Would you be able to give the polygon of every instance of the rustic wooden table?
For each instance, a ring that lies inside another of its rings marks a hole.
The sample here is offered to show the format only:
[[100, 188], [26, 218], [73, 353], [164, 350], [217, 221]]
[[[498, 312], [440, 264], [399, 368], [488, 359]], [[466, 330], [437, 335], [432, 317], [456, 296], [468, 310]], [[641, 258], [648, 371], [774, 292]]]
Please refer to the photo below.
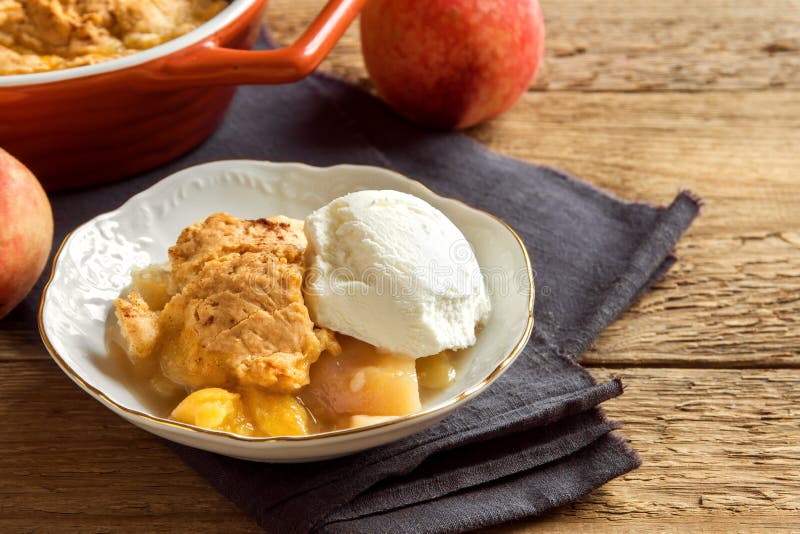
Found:
[[[678, 247], [679, 263], [657, 287], [601, 335], [582, 361], [599, 380], [621, 375], [626, 385], [626, 395], [606, 404], [609, 416], [625, 423], [624, 433], [643, 457], [643, 466], [583, 499], [532, 522], [507, 526], [512, 531], [591, 529], [733, 531], [779, 527], [800, 530], [800, 3], [796, 0], [672, 0], [542, 0], [549, 34], [546, 64], [524, 99], [503, 117], [467, 132], [495, 151], [561, 167], [624, 198], [664, 204], [681, 188], [690, 188], [706, 200], [705, 211]], [[13, 319], [0, 324], [0, 531], [254, 531], [257, 526], [151, 436], [129, 425], [80, 391], [49, 359], [36, 334]], [[273, 0], [268, 15], [275, 37], [286, 42], [299, 33], [324, 0]], [[321, 67], [368, 86], [354, 26]]]

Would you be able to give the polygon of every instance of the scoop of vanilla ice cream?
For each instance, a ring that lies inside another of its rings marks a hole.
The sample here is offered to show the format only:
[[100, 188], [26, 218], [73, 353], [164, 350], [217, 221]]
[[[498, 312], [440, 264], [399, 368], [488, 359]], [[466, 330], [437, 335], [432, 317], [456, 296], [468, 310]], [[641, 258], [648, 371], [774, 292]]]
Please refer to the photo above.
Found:
[[386, 350], [416, 358], [432, 355], [447, 349], [461, 349], [476, 342], [475, 327], [488, 317], [491, 306], [474, 252], [459, 229], [442, 213], [426, 202], [412, 195], [390, 190], [354, 192], [334, 200], [311, 214], [305, 221], [305, 231], [308, 239], [305, 301], [316, 324], [356, 338]]

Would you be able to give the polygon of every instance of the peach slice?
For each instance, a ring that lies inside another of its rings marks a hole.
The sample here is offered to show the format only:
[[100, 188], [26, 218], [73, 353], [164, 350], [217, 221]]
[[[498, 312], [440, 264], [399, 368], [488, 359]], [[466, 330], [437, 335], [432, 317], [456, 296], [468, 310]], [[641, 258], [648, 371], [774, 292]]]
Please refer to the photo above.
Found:
[[384, 416], [404, 415], [419, 410], [421, 406], [414, 359], [378, 351], [375, 347], [349, 337], [339, 336], [342, 348], [341, 356], [336, 357], [325, 354], [311, 367], [310, 384], [302, 391], [301, 396], [306, 404], [317, 417], [324, 421], [334, 420], [343, 415]]
[[195, 391], [178, 404], [169, 416], [174, 420], [213, 430], [225, 431], [243, 435], [253, 435], [253, 427], [247, 420], [243, 404], [240, 395], [220, 388], [206, 388]]
[[287, 394], [268, 392], [256, 387], [252, 387], [242, 390], [242, 397], [247, 411], [253, 424], [257, 430], [259, 435], [272, 436], [297, 436], [309, 434], [312, 421], [305, 407], [301, 405], [295, 397]]
[[429, 389], [443, 389], [453, 384], [456, 378], [456, 370], [451, 360], [449, 351], [444, 351], [440, 353], [429, 357], [421, 358], [416, 361], [416, 369], [420, 386]]

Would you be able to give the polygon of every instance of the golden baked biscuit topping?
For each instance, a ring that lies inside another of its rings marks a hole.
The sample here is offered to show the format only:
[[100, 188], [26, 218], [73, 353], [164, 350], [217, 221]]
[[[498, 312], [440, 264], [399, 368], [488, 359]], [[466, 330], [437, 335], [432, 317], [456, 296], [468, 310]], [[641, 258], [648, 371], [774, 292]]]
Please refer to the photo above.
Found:
[[[252, 221], [234, 218], [226, 214], [216, 214], [185, 229], [170, 252], [171, 284], [176, 292], [157, 315], [137, 292], [116, 301], [117, 317], [131, 354], [145, 358], [150, 351], [160, 359], [162, 371], [169, 379], [190, 389], [256, 385], [276, 392], [293, 393], [309, 382], [309, 368], [325, 349], [337, 354], [340, 348], [331, 332], [314, 327], [302, 297], [303, 252], [306, 245], [301, 222], [282, 217]], [[157, 275], [139, 278], [158, 280]], [[157, 294], [151, 286], [146, 293]]]
[[223, 10], [229, 3], [224, 0], [0, 0], [0, 75], [23, 74], [60, 69], [96, 63], [144, 50], [178, 37], [194, 29]]

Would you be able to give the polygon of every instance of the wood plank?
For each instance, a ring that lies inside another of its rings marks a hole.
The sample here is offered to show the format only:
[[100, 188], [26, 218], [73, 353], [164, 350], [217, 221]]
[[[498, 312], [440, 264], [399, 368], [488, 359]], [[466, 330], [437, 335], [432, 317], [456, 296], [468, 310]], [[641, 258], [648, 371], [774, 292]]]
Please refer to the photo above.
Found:
[[800, 251], [793, 235], [778, 233], [758, 233], [740, 237], [703, 235], [702, 222], [678, 245], [677, 254], [680, 260], [669, 275], [618, 320], [610, 325], [583, 356], [582, 363], [588, 366], [608, 365], [625, 366], [631, 365], [701, 367], [800, 367]]
[[78, 388], [51, 362], [42, 360], [29, 362], [0, 362], [0, 449], [0, 532], [40, 531], [149, 532], [217, 530], [224, 524], [226, 532], [255, 531], [256, 525], [173, 455], [161, 440], [131, 425], [105, 408]]
[[800, 88], [800, 30], [800, 3], [793, 0], [781, 1], [765, 0], [745, 3], [727, 0], [707, 1], [685, 0], [666, 2], [635, 0], [627, 2], [623, 9], [616, 1], [575, 0], [566, 1], [542, 0], [548, 32], [548, 52], [542, 72], [533, 89], [546, 90], [627, 91], [674, 91], [762, 89], [775, 87]]
[[502, 533], [542, 533], [571, 534], [589, 532], [638, 534], [644, 532], [652, 532], [676, 534], [698, 533], [703, 534], [714, 533], [773, 532], [796, 532], [800, 525], [800, 518], [767, 514], [763, 515], [741, 514], [722, 515], [716, 514], [712, 517], [704, 517], [686, 518], [682, 517], [656, 518], [627, 518], [623, 521], [601, 517], [583, 519], [573, 516], [564, 516], [556, 514], [548, 514], [533, 522], [523, 522], [501, 526], [490, 531]]
[[[541, 0], [547, 28], [547, 51], [545, 61], [531, 90], [624, 91], [665, 91], [730, 90], [780, 88], [800, 89], [800, 3], [796, 0], [757, 0], [745, 3], [733, 0], [678, 0], [671, 2], [654, 2], [650, 0], [628, 0], [623, 6], [616, 0]], [[266, 17], [278, 42], [287, 43], [300, 34], [326, 1], [322, 0], [271, 0]], [[366, 86], [369, 84], [360, 51], [358, 23], [349, 29], [322, 67]]]
[[49, 359], [49, 355], [47, 354], [38, 334], [38, 330], [29, 323], [13, 323], [4, 321], [0, 323], [0, 362], [11, 360]]
[[791, 148], [800, 146], [800, 101], [790, 92], [713, 93], [611, 94], [549, 93], [529, 94], [505, 116], [469, 132], [490, 148], [515, 157], [562, 168], [623, 198], [665, 204], [682, 188], [689, 188], [706, 200], [702, 215], [676, 249], [679, 261], [666, 280], [601, 335], [595, 347], [582, 360], [589, 365], [620, 365], [799, 366], [800, 362], [800, 200], [797, 178], [800, 152]]
[[[38, 331], [36, 310], [31, 309], [26, 303], [22, 303], [7, 316], [0, 320], [0, 362], [8, 360], [20, 360], [49, 358], [41, 341]], [[48, 267], [44, 276], [49, 276], [49, 265]]]
[[605, 404], [608, 416], [624, 423], [623, 433], [642, 456], [643, 467], [608, 484], [578, 503], [558, 513], [585, 519], [601, 519], [622, 525], [629, 519], [657, 518], [665, 522], [674, 517], [688, 522], [700, 518], [713, 522], [718, 515], [736, 521], [738, 516], [774, 514], [776, 521], [798, 525], [800, 521], [800, 471], [796, 468], [800, 461], [800, 370], [698, 370], [657, 369], [592, 369], [593, 375], [601, 380], [620, 375], [625, 385], [625, 395]]
[[766, 92], [716, 93], [596, 94], [562, 93], [528, 94], [511, 110], [497, 119], [468, 132], [488, 148], [518, 158], [562, 168], [625, 199], [656, 203], [667, 203], [680, 188], [690, 188], [707, 200], [700, 226], [709, 234], [738, 235], [782, 231], [796, 234], [800, 229], [800, 219], [797, 177], [800, 154], [795, 148], [800, 145], [800, 99], [792, 92]]
[[[756, 523], [770, 516], [770, 524], [798, 525], [800, 520], [800, 472], [796, 468], [800, 459], [800, 370], [764, 370], [598, 369], [593, 372], [600, 379], [621, 374], [626, 386], [626, 394], [606, 404], [608, 415], [626, 424], [623, 432], [645, 460], [641, 469], [610, 483], [577, 503], [548, 514], [543, 525], [564, 527], [594, 525], [634, 530], [674, 522], [677, 530], [698, 526], [721, 529], [742, 520]], [[192, 530], [224, 525], [226, 531], [245, 532], [254, 525], [171, 454], [159, 440], [123, 421], [78, 389], [51, 362], [0, 362], [0, 447], [0, 531], [79, 529], [83, 531]]]

